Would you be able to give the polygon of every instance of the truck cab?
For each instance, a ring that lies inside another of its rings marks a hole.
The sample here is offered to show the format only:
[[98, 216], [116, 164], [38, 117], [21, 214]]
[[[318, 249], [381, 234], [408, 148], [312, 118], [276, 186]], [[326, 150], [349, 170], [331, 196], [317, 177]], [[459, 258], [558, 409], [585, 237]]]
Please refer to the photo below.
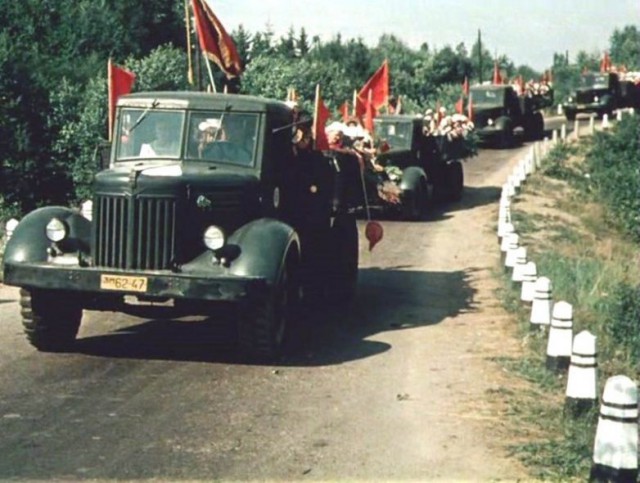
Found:
[[470, 90], [470, 94], [473, 104], [474, 122], [477, 134], [481, 141], [487, 144], [491, 143], [506, 147], [510, 147], [514, 143], [515, 130], [519, 128], [527, 139], [542, 139], [544, 132], [544, 120], [542, 114], [539, 110], [546, 105], [542, 96], [531, 96], [525, 95], [519, 96], [512, 85], [489, 84], [472, 86]]
[[617, 73], [609, 72], [590, 72], [581, 75], [579, 85], [575, 91], [569, 97], [564, 106], [564, 110], [567, 120], [575, 120], [577, 114], [589, 114], [594, 113], [601, 118], [605, 114], [611, 116], [614, 110], [618, 108], [621, 95], [620, 84], [619, 78]]
[[[215, 304], [230, 304], [237, 308], [238, 338], [241, 351], [251, 358], [272, 359], [279, 356], [287, 329], [305, 299], [305, 290], [314, 284], [331, 285], [334, 296], [352, 296], [357, 282], [358, 238], [355, 218], [335, 187], [344, 185], [337, 160], [316, 153], [310, 166], [325, 174], [317, 181], [307, 176], [303, 181], [289, 175], [298, 160], [291, 143], [296, 114], [283, 102], [248, 96], [186, 92], [142, 92], [119, 98], [113, 140], [108, 163], [94, 178], [91, 220], [71, 208], [56, 206], [41, 208], [27, 215], [17, 227], [4, 253], [4, 283], [21, 287], [23, 323], [28, 340], [40, 351], [70, 350], [76, 337], [84, 309], [120, 311], [145, 316], [145, 306], [167, 305], [167, 316], [194, 313], [208, 315]], [[313, 244], [307, 235], [310, 225], [324, 242]], [[308, 217], [293, 216], [312, 202]], [[312, 193], [302, 201], [291, 193]]]

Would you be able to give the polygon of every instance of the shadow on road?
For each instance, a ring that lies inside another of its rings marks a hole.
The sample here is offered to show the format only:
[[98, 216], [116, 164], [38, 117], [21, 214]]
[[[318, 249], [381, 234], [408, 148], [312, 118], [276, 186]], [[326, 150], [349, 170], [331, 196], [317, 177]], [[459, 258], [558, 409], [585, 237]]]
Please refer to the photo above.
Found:
[[486, 205], [498, 203], [500, 198], [501, 188], [497, 186], [473, 187], [465, 186], [462, 200], [455, 202], [437, 204], [430, 209], [422, 221], [438, 221], [447, 219], [451, 217], [451, 213], [458, 211], [463, 211]]
[[[357, 297], [349, 307], [342, 308], [326, 306], [305, 309], [298, 324], [289, 334], [294, 343], [277, 366], [316, 366], [336, 364], [373, 356], [392, 349], [388, 343], [368, 340], [371, 336], [385, 332], [433, 325], [472, 309], [473, 290], [468, 283], [469, 272], [417, 272], [395, 267], [391, 269], [361, 269]], [[169, 320], [149, 320], [102, 335], [82, 338], [77, 341], [75, 352], [102, 357], [188, 361], [245, 364], [238, 354], [233, 311], [221, 310], [217, 316], [209, 319]]]

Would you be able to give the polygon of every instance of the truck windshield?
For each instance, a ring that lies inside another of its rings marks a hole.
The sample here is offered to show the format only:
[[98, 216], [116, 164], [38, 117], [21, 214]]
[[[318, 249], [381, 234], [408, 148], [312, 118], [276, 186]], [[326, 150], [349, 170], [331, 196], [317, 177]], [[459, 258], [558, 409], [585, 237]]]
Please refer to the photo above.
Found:
[[504, 89], [471, 89], [471, 96], [472, 102], [474, 107], [502, 107], [504, 103]]
[[411, 148], [412, 138], [412, 130], [413, 126], [412, 122], [392, 121], [374, 119], [374, 126], [375, 138], [387, 142], [391, 150], [402, 150]]
[[119, 122], [116, 128], [116, 161], [129, 161], [133, 159], [179, 158], [182, 138], [184, 115], [183, 111], [152, 110], [139, 108], [124, 108], [120, 111]]
[[211, 162], [244, 166], [253, 166], [255, 158], [258, 122], [258, 115], [251, 113], [242, 113], [222, 111], [195, 111], [190, 113], [188, 124], [186, 159], [202, 162]]
[[588, 75], [583, 75], [581, 78], [581, 87], [592, 88], [605, 88], [605, 89], [609, 87], [609, 76], [606, 74], [592, 74]]
[[119, 117], [119, 123], [115, 131], [120, 134], [116, 138], [116, 162], [167, 159], [183, 159], [187, 161], [229, 164], [241, 166], [253, 166], [255, 157], [258, 120], [258, 114], [221, 111], [202, 111], [164, 110], [137, 108], [122, 108]]

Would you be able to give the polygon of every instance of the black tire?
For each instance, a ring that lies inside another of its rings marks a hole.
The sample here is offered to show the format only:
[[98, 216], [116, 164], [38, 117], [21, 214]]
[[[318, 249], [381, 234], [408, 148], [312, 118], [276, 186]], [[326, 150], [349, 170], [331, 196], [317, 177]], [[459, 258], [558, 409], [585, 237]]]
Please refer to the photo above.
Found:
[[402, 216], [404, 220], [417, 221], [421, 219], [425, 211], [427, 204], [427, 194], [426, 183], [421, 180], [420, 179], [414, 188], [415, 189], [402, 191]]
[[328, 280], [329, 294], [328, 304], [344, 304], [350, 302], [355, 296], [357, 291], [358, 275], [359, 252], [358, 231], [355, 215], [339, 214], [334, 220], [330, 233], [330, 251], [334, 254], [330, 279]]
[[447, 165], [447, 174], [448, 196], [450, 201], [459, 201], [462, 199], [464, 187], [464, 175], [462, 163], [459, 161], [455, 161]]
[[511, 123], [506, 123], [503, 130], [500, 134], [499, 143], [501, 148], [506, 149], [512, 147], [514, 144], [515, 138], [514, 140], [513, 128]]
[[238, 323], [239, 344], [241, 352], [248, 358], [259, 362], [271, 362], [277, 360], [285, 348], [288, 333], [298, 314], [301, 295], [300, 284], [298, 274], [299, 258], [296, 252], [292, 251], [288, 255], [275, 284], [267, 290], [261, 293], [252, 295], [241, 308]]
[[62, 291], [29, 289], [21, 288], [20, 293], [20, 304], [24, 331], [30, 344], [40, 351], [47, 352], [61, 352], [71, 349], [75, 341], [80, 325], [82, 317], [82, 308], [73, 295]]

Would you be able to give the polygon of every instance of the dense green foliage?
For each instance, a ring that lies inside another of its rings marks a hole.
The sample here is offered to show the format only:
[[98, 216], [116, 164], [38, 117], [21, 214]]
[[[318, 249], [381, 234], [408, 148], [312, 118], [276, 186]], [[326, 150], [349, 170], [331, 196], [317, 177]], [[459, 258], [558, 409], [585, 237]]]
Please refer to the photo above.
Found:
[[593, 146], [586, 159], [591, 181], [601, 198], [606, 204], [615, 218], [626, 232], [630, 234], [636, 241], [640, 242], [640, 171], [638, 161], [638, 153], [640, 153], [640, 121], [637, 116], [626, 115], [617, 125], [614, 133], [599, 133], [595, 136]]
[[[86, 197], [95, 168], [94, 153], [98, 144], [107, 137], [106, 64], [109, 57], [133, 71], [137, 76], [133, 91], [159, 89], [206, 89], [209, 77], [200, 62], [194, 62], [196, 85], [188, 86], [184, 3], [143, 0], [138, 2], [71, 0], [26, 0], [18, 2], [0, 0], [0, 132], [0, 219], [21, 214], [43, 204], [68, 204]], [[339, 35], [325, 42], [301, 29], [297, 32], [292, 27], [283, 38], [276, 38], [268, 25], [264, 31], [252, 33], [240, 26], [232, 32], [240, 54], [247, 67], [241, 81], [227, 81], [218, 70], [214, 75], [219, 90], [225, 83], [230, 90], [284, 99], [288, 88], [295, 87], [305, 107], [310, 108], [316, 83], [321, 84], [325, 101], [333, 112], [358, 89], [385, 59], [389, 59], [392, 95], [401, 96], [404, 109], [409, 112], [419, 112], [438, 103], [451, 111], [460, 94], [460, 86], [466, 76], [472, 82], [489, 79], [495, 61], [509, 78], [521, 73], [529, 78], [541, 75], [525, 65], [518, 67], [504, 55], [493, 59], [490, 50], [500, 46], [485, 46], [479, 37], [469, 51], [464, 44], [432, 49], [425, 43], [418, 49], [409, 48], [402, 40], [392, 34], [382, 34], [376, 46], [370, 48], [360, 39], [342, 39]], [[621, 59], [631, 57], [636, 29], [628, 28], [614, 34], [612, 52]], [[25, 18], [37, 18], [38, 22], [24, 22]]]

